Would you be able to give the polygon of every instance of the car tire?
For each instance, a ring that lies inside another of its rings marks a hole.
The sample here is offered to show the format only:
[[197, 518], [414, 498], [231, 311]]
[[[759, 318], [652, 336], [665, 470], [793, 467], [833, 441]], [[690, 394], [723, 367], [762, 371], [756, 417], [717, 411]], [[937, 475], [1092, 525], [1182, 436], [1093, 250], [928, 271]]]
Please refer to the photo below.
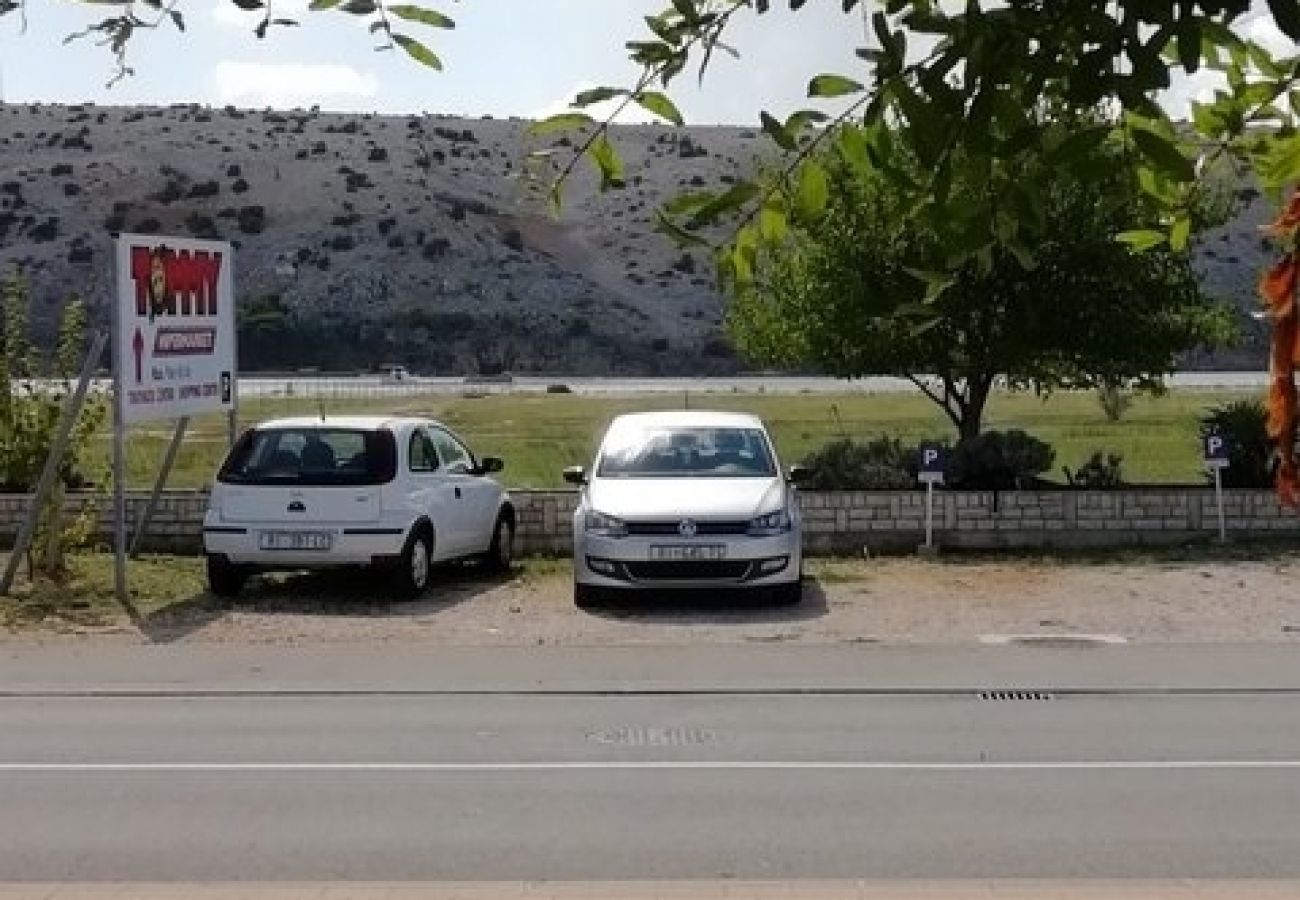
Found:
[[401, 597], [408, 599], [419, 598], [429, 587], [432, 564], [432, 541], [427, 531], [418, 528], [409, 538], [401, 554], [396, 568], [393, 573], [394, 588]]
[[590, 610], [596, 608], [602, 600], [601, 592], [595, 587], [575, 582], [573, 591], [574, 605], [580, 610]]
[[224, 556], [208, 555], [206, 559], [206, 572], [209, 591], [215, 596], [222, 598], [234, 598], [240, 593], [247, 581], [249, 573], [246, 568], [233, 564]]
[[796, 606], [802, 601], [802, 593], [803, 583], [801, 579], [790, 583], [777, 586], [772, 589], [771, 597], [775, 605], [782, 606]]
[[489, 549], [483, 560], [484, 567], [490, 572], [499, 573], [509, 572], [514, 564], [515, 525], [505, 514], [500, 514], [494, 527], [493, 536]]

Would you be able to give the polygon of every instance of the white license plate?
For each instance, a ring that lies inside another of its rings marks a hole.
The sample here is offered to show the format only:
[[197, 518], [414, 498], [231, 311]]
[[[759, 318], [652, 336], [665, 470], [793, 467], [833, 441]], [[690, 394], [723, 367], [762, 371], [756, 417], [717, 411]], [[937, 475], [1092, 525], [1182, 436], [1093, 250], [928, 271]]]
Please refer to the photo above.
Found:
[[686, 561], [693, 560], [720, 560], [725, 558], [727, 553], [726, 545], [655, 545], [650, 547], [650, 560]]
[[328, 551], [332, 545], [332, 535], [327, 532], [293, 531], [273, 531], [271, 532], [262, 532], [260, 536], [260, 546], [262, 550], [277, 551]]

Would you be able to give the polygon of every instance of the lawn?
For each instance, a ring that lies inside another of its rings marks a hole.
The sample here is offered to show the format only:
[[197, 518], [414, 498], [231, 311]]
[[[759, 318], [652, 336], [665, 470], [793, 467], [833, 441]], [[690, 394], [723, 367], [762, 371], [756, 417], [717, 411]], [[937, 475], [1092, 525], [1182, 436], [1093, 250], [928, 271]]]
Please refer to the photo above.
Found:
[[[863, 439], [886, 433], [908, 441], [952, 437], [952, 428], [937, 407], [917, 394], [748, 394], [714, 393], [613, 398], [579, 395], [498, 394], [481, 397], [442, 395], [388, 399], [311, 400], [260, 399], [247, 402], [241, 410], [241, 422], [246, 424], [277, 415], [350, 412], [429, 415], [454, 427], [480, 454], [500, 455], [508, 461], [502, 479], [513, 488], [544, 488], [560, 486], [563, 466], [588, 463], [605, 424], [616, 414], [628, 411], [690, 407], [753, 412], [768, 422], [784, 460], [791, 463], [827, 441], [845, 435]], [[999, 393], [991, 401], [985, 427], [998, 429], [1021, 428], [1054, 445], [1057, 467], [1049, 476], [1062, 481], [1061, 466], [1077, 467], [1094, 449], [1123, 454], [1126, 479], [1136, 483], [1189, 483], [1202, 479], [1196, 420], [1210, 406], [1256, 394], [1182, 390], [1157, 398], [1139, 398], [1120, 423], [1107, 422], [1093, 393], [1059, 393], [1045, 400], [1026, 393]], [[212, 417], [196, 420], [180, 452], [171, 487], [198, 487], [209, 481], [225, 446], [225, 421]], [[169, 424], [132, 428], [128, 445], [129, 482], [138, 489], [150, 485], [170, 434]], [[107, 459], [111, 439], [101, 434], [102, 459]]]

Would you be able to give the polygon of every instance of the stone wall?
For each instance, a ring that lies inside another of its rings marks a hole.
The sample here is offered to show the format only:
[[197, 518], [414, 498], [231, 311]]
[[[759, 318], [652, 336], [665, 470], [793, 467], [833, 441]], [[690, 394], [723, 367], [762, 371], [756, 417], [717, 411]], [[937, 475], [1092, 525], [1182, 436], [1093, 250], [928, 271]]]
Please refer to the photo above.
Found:
[[[935, 492], [934, 524], [936, 540], [941, 546], [969, 548], [1096, 547], [1182, 542], [1215, 536], [1218, 525], [1213, 491], [1199, 487], [1109, 491]], [[918, 491], [808, 493], [801, 496], [806, 548], [813, 554], [912, 549], [924, 538], [925, 493]], [[578, 495], [570, 491], [512, 491], [518, 512], [520, 551], [527, 554], [565, 554], [571, 549], [571, 519]], [[1231, 537], [1300, 536], [1300, 514], [1281, 507], [1270, 491], [1225, 490], [1225, 522]], [[206, 494], [190, 492], [165, 493], [145, 546], [152, 551], [194, 553], [201, 548], [201, 523], [206, 504]], [[0, 495], [0, 547], [11, 546], [29, 500], [22, 495]], [[111, 536], [112, 506], [110, 497], [72, 497], [67, 500], [70, 513], [91, 509], [98, 519], [100, 540], [107, 547]], [[145, 507], [146, 495], [128, 497], [128, 522], [135, 523]]]

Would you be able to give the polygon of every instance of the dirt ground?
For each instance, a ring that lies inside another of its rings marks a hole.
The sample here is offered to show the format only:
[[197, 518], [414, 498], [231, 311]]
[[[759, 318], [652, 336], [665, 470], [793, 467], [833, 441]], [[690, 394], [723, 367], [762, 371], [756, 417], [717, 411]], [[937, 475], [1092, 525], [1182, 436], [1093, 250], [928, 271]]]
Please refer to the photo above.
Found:
[[130, 621], [88, 626], [53, 620], [0, 634], [0, 642], [98, 638], [134, 642], [242, 642], [265, 643], [416, 642], [434, 645], [620, 645], [689, 642], [909, 643], [940, 644], [1023, 640], [1064, 644], [1097, 637], [1134, 642], [1211, 642], [1300, 641], [1300, 552], [1245, 559], [1220, 558], [1210, 561], [1170, 558], [1086, 559], [955, 557], [929, 561], [913, 558], [809, 562], [804, 602], [790, 609], [739, 601], [655, 598], [587, 612], [573, 607], [568, 564], [533, 560], [505, 579], [493, 579], [465, 568], [441, 572], [426, 599], [393, 603], [371, 577], [316, 574], [258, 579], [233, 604], [199, 592]]

